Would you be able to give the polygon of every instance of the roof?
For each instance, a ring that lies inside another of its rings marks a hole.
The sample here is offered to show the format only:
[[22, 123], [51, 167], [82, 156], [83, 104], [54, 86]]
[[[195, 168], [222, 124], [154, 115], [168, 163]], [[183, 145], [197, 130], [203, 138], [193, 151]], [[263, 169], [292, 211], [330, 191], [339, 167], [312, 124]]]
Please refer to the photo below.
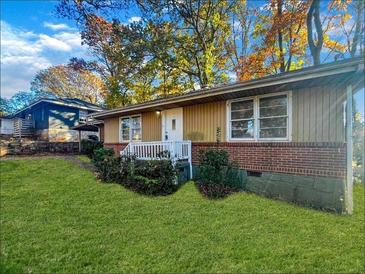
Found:
[[353, 58], [301, 69], [269, 76], [247, 81], [242, 81], [198, 90], [178, 95], [165, 97], [142, 103], [100, 112], [90, 116], [98, 119], [102, 119], [117, 116], [134, 114], [147, 111], [160, 110], [177, 107], [208, 102], [237, 98], [251, 95], [255, 92], [267, 93], [285, 89], [293, 88], [297, 83], [301, 83], [306, 86], [315, 84], [322, 85], [328, 82], [338, 81], [338, 83], [343, 83], [356, 75], [362, 74], [364, 69], [364, 56]]
[[28, 106], [18, 111], [12, 115], [10, 116], [14, 116], [22, 112], [27, 109], [32, 107], [40, 103], [44, 102], [57, 105], [67, 106], [76, 108], [81, 109], [94, 111], [99, 112], [106, 109], [100, 107], [100, 106], [88, 102], [75, 98], [42, 98], [32, 103]]
[[72, 128], [74, 130], [85, 131], [89, 131], [98, 132], [99, 128], [97, 125], [91, 124], [81, 124]]

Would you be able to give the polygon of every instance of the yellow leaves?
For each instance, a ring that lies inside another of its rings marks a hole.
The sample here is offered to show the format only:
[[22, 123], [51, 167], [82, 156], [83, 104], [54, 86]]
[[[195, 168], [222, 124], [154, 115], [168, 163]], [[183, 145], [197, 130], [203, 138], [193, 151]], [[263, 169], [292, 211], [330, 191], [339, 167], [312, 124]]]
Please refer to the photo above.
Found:
[[334, 52], [338, 52], [342, 53], [346, 52], [347, 46], [348, 45], [343, 44], [336, 40], [331, 40], [328, 35], [324, 35], [323, 47], [327, 48]]

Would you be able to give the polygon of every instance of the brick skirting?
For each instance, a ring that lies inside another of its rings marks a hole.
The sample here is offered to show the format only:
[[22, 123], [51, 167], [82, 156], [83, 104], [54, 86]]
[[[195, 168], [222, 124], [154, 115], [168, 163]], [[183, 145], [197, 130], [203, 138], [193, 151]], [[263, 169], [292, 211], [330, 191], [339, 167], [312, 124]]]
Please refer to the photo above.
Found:
[[[346, 175], [346, 143], [302, 142], [298, 143], [294, 142], [234, 142], [225, 142], [218, 144], [211, 142], [194, 142], [192, 145], [192, 152], [193, 164], [198, 164], [198, 155], [200, 150], [215, 147], [228, 151], [230, 155], [230, 159], [237, 162], [241, 169], [252, 171], [285, 173], [290, 174], [339, 178], [343, 179]], [[113, 148], [117, 156], [127, 144], [115, 143], [105, 143], [103, 147]]]
[[117, 156], [121, 155], [120, 154], [120, 151], [124, 149], [127, 145], [126, 143], [104, 143], [104, 147], [107, 148], [112, 148]]
[[344, 178], [346, 175], [346, 143], [318, 143], [314, 142], [298, 143], [293, 142], [289, 143], [285, 142], [264, 142], [266, 143], [252, 142], [228, 143], [226, 142], [218, 144], [214, 143], [200, 143], [196, 142], [192, 144], [192, 155], [194, 164], [198, 164], [198, 154], [200, 150], [215, 147], [228, 151], [230, 155], [230, 159], [237, 162], [242, 169], [246, 170], [264, 172], [273, 172], [313, 176], [319, 176], [339, 178]]

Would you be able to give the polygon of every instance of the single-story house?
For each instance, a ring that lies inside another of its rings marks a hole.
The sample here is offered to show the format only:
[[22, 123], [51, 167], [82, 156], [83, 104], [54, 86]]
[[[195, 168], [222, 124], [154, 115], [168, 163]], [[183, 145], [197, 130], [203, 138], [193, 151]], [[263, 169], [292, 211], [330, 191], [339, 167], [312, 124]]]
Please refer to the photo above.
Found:
[[363, 88], [364, 82], [364, 57], [358, 57], [247, 81], [212, 87], [120, 108], [99, 112], [92, 115], [95, 119], [104, 120], [104, 146], [113, 148], [117, 154], [132, 153], [142, 159], [156, 158], [162, 150], [168, 150], [172, 158], [189, 160], [194, 166], [198, 164], [198, 152], [204, 149], [217, 147], [228, 151], [232, 160], [236, 160], [246, 176], [246, 188], [251, 191], [272, 197], [344, 212], [352, 213], [352, 174], [351, 165], [352, 153], [351, 132], [352, 94]]
[[[72, 129], [78, 125], [87, 122], [87, 116], [93, 113], [102, 111], [104, 109], [98, 106], [79, 99], [61, 98], [44, 98], [36, 101], [7, 118], [11, 118], [13, 121], [13, 133], [15, 137], [35, 136], [39, 139], [54, 142], [75, 142], [79, 141], [79, 131]], [[98, 135], [98, 132], [89, 132], [83, 131], [81, 136], [85, 137], [88, 134]]]

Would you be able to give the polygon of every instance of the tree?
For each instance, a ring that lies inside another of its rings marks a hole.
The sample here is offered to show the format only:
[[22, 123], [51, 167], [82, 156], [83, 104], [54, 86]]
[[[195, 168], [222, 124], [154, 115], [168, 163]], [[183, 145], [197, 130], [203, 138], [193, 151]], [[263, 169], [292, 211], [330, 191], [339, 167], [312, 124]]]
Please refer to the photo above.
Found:
[[[306, 21], [307, 23], [307, 35], [309, 48], [313, 59], [313, 64], [315, 65], [319, 65], [320, 63], [320, 56], [323, 44], [323, 32], [322, 25], [320, 17], [320, 0], [312, 0], [311, 4], [309, 8]], [[316, 34], [313, 31], [313, 21], [315, 22], [314, 23]]]
[[23, 91], [18, 91], [18, 92], [14, 94], [11, 98], [8, 99], [4, 98], [0, 98], [0, 116], [10, 115], [25, 107], [29, 105], [33, 102], [42, 98], [54, 98], [54, 95], [48, 93], [37, 91], [29, 91], [31, 92]]
[[336, 54], [335, 58], [345, 58], [346, 53], [350, 57], [354, 57], [358, 54], [364, 54], [364, 31], [365, 33], [364, 16], [365, 10], [363, 1], [352, 0], [344, 1], [332, 0], [328, 6], [328, 13], [335, 13], [328, 16], [333, 20], [328, 23], [329, 27], [326, 27], [331, 30], [333, 36], [339, 37], [329, 45], [324, 40], [324, 46], [330, 49], [330, 53], [334, 53]]
[[[155, 38], [149, 41], [143, 38], [144, 42], [149, 42], [149, 47], [148, 57], [156, 66], [158, 76], [163, 77], [157, 80], [165, 86], [170, 77], [176, 78], [171, 82], [183, 82], [191, 87], [198, 83], [201, 87], [209, 86], [221, 82], [225, 82], [229, 79], [226, 74], [228, 55], [224, 48], [225, 39], [230, 33], [228, 21], [231, 8], [234, 2], [230, 1], [206, 0], [208, 1], [196, 0], [173, 1], [167, 0], [141, 0], [136, 2], [140, 9], [145, 12], [148, 19], [145, 30], [151, 32], [144, 37]], [[80, 24], [85, 33], [95, 34], [95, 25], [107, 20], [95, 14], [122, 8], [116, 1], [102, 1], [68, 0], [63, 0], [57, 9], [61, 15], [75, 18]], [[105, 54], [100, 55], [101, 51], [92, 51], [99, 56], [104, 56], [102, 62], [111, 61], [104, 58]], [[162, 41], [166, 41], [171, 48], [163, 47]], [[89, 45], [88, 36], [83, 36], [85, 43]], [[126, 55], [130, 55], [124, 47], [123, 50]], [[110, 43], [114, 44], [113, 39], [109, 39]], [[102, 51], [107, 50], [103, 46]], [[107, 36], [111, 33], [106, 31]], [[102, 33], [105, 33], [103, 28]]]
[[245, 0], [236, 1], [236, 5], [232, 9], [231, 21], [230, 25], [231, 29], [231, 36], [227, 39], [225, 44], [226, 48], [226, 51], [230, 53], [229, 56], [231, 65], [230, 69], [236, 72], [236, 77], [239, 78], [244, 68], [243, 64], [247, 62], [247, 60], [253, 49], [250, 41], [254, 26], [256, 21], [256, 17], [257, 9], [249, 6], [249, 3]]
[[100, 104], [103, 102], [105, 94], [105, 86], [101, 79], [96, 75], [90, 71], [82, 68], [77, 69], [74, 61], [68, 65], [57, 65], [44, 70], [39, 71], [34, 78], [31, 84], [31, 90], [49, 93], [53, 94], [58, 97], [78, 98], [94, 104]]
[[155, 24], [163, 23], [171, 26], [172, 32], [168, 35], [172, 36], [172, 50], [166, 52], [169, 56], [172, 62], [167, 66], [178, 69], [186, 76], [191, 79], [201, 87], [206, 87], [214, 84], [228, 81], [228, 77], [226, 73], [228, 68], [229, 55], [226, 50], [225, 43], [230, 34], [231, 29], [229, 24], [231, 11], [234, 5], [234, 1], [203, 0], [186, 0], [180, 1], [158, 0], [146, 0], [139, 4], [147, 11], [152, 11], [151, 21]]
[[[305, 63], [306, 41], [306, 34], [305, 21], [307, 9], [307, 3], [302, 1], [294, 0], [272, 0], [259, 10], [255, 9], [249, 13], [256, 15], [256, 19], [252, 20], [254, 26], [250, 33], [245, 33], [245, 36], [250, 36], [251, 41], [256, 41], [256, 43], [251, 45], [252, 51], [246, 56], [242, 56], [236, 68], [237, 73], [240, 80], [246, 80], [270, 74], [288, 71], [302, 67]], [[247, 32], [244, 28], [242, 31]]]

